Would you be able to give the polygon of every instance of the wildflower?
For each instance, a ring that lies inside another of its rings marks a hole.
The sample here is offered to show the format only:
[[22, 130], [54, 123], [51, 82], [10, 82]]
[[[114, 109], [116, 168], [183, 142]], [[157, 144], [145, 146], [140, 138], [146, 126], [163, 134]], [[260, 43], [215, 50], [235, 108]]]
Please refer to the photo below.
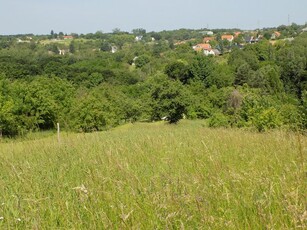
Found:
[[85, 194], [89, 193], [88, 192], [87, 188], [82, 184], [81, 186], [73, 188], [75, 190], [77, 190], [83, 192]]
[[15, 219], [19, 222], [21, 222], [21, 219], [19, 218]]
[[0, 221], [5, 219], [4, 218], [4, 217], [0, 216]]
[[87, 199], [89, 194], [89, 192], [87, 188], [82, 184], [81, 186], [73, 188], [77, 193], [78, 194], [81, 201], [83, 201]]

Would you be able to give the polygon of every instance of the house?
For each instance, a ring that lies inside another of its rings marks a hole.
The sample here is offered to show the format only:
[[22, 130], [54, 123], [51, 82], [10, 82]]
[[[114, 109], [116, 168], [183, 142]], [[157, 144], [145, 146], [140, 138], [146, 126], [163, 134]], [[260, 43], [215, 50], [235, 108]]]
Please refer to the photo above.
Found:
[[65, 35], [67, 36], [63, 36], [64, 41], [65, 40], [69, 39], [73, 39], [73, 36], [69, 35]]
[[242, 35], [242, 33], [238, 31], [239, 32], [235, 32], [234, 35], [234, 37], [237, 38], [241, 33]]
[[221, 52], [217, 49], [212, 49], [212, 51], [213, 51], [215, 56], [217, 56], [221, 55]]
[[29, 43], [31, 42], [27, 40], [23, 40], [19, 38], [17, 38], [17, 42], [20, 43]]
[[215, 37], [204, 37], [203, 40], [204, 43], [209, 43], [210, 41], [214, 41], [215, 39]]
[[201, 33], [204, 35], [212, 36], [214, 33], [211, 31], [202, 31]]
[[226, 35], [222, 35], [221, 38], [223, 40], [229, 40], [227, 41], [232, 42], [234, 40], [234, 36], [233, 35], [225, 34]]
[[214, 53], [213, 49], [204, 49], [204, 55], [208, 56], [209, 55], [214, 55], [215, 57], [215, 51]]
[[111, 49], [111, 53], [116, 53], [118, 49], [116, 46], [112, 46]]
[[198, 44], [194, 46], [193, 47], [194, 50], [199, 52], [203, 52], [205, 56], [211, 55], [216, 56], [221, 55], [220, 51], [216, 49], [212, 49], [211, 45], [207, 43], [201, 43], [203, 44]]
[[286, 38], [282, 40], [289, 42], [290, 42], [294, 41], [294, 38], [292, 36], [291, 38]]
[[137, 42], [142, 40], [143, 38], [143, 36], [139, 35], [141, 36], [137, 36], [135, 37], [135, 41], [137, 41]]
[[210, 55], [217, 56], [221, 55], [221, 52], [217, 49], [206, 49], [208, 50], [204, 50], [204, 55], [209, 56]]
[[193, 47], [194, 50], [196, 51], [200, 51], [207, 50], [211, 49], [211, 45], [207, 43], [201, 43], [203, 44], [198, 44], [194, 46]]
[[306, 27], [302, 29], [302, 32], [307, 32], [307, 27]]
[[281, 35], [281, 33], [277, 31], [276, 31], [272, 34], [271, 39], [274, 40], [280, 37]]
[[254, 36], [246, 36], [244, 40], [245, 40], [245, 42], [249, 44], [254, 43], [255, 39], [254, 40]]

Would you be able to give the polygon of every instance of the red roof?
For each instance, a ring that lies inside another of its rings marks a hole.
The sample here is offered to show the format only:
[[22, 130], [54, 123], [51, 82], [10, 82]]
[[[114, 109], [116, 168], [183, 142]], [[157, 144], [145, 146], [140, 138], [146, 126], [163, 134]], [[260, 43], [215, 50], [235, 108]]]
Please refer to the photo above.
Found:
[[74, 37], [70, 35], [66, 35], [68, 36], [63, 36], [64, 39], [72, 39]]
[[277, 31], [274, 32], [274, 33], [276, 37], [280, 37], [281, 35], [281, 33]]
[[211, 45], [206, 43], [207, 44], [203, 43], [202, 44], [198, 44], [192, 48], [196, 51], [207, 50], [211, 49]]
[[215, 37], [204, 37], [203, 42], [207, 43], [211, 41], [215, 40]]
[[240, 32], [235, 32], [234, 35], [236, 37], [237, 37], [242, 33]]
[[231, 41], [235, 38], [234, 37], [233, 35], [222, 35], [221, 38], [223, 40], [227, 40]]

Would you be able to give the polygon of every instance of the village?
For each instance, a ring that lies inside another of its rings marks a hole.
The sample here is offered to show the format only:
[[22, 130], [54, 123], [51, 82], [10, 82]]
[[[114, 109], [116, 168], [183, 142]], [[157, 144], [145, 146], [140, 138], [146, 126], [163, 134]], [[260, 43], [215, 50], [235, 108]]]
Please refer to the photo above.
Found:
[[[231, 52], [233, 48], [243, 49], [245, 45], [257, 43], [265, 39], [269, 41], [273, 45], [279, 40], [286, 41], [290, 42], [294, 40], [294, 37], [280, 39], [281, 37], [281, 32], [275, 31], [269, 36], [264, 37], [264, 36], [261, 32], [257, 30], [258, 31], [245, 31], [243, 32], [237, 31], [231, 34], [227, 33], [215, 35], [212, 31], [206, 31], [206, 35], [208, 35], [203, 38], [203, 42], [192, 46], [193, 49], [198, 52], [203, 52], [205, 56], [211, 55], [214, 56], [218, 56], [228, 52]], [[306, 28], [301, 31], [306, 33], [307, 29]], [[182, 44], [187, 41], [183, 41], [177, 44]]]
[[[73, 33], [69, 34], [61, 32], [57, 34], [51, 31], [51, 35], [47, 36], [32, 35], [25, 35], [21, 37], [16, 37], [15, 39], [17, 43], [40, 43], [45, 45], [56, 44], [57, 47], [49, 51], [50, 54], [66, 55], [72, 53], [69, 48], [69, 44], [74, 41], [80, 41], [102, 40], [103, 43], [107, 43], [107, 47], [101, 48], [102, 47], [93, 48], [93, 50], [108, 51], [112, 53], [116, 53], [121, 49], [121, 45], [106, 40], [105, 37], [109, 38], [113, 36], [124, 35], [128, 38], [126, 41], [131, 42], [138, 42], [156, 45], [161, 45], [160, 41], [166, 41], [169, 45], [173, 42], [174, 48], [183, 45], [189, 45], [193, 50], [206, 56], [219, 56], [230, 52], [234, 49], [243, 49], [246, 45], [255, 44], [264, 40], [268, 41], [272, 46], [279, 42], [292, 42], [297, 35], [307, 32], [307, 27], [305, 26], [298, 28], [295, 23], [290, 26], [280, 26], [276, 28], [267, 29], [245, 30], [247, 31], [231, 29], [233, 30], [196, 30], [192, 31], [187, 30], [186, 33], [190, 32], [192, 35], [172, 38], [166, 37], [164, 39], [163, 35], [166, 31], [145, 33], [147, 31], [143, 29], [136, 29], [130, 33], [128, 32], [123, 32], [118, 29], [112, 33], [103, 33], [99, 31], [94, 34], [80, 34], [80, 35]], [[176, 31], [168, 31], [167, 32], [175, 34], [179, 31], [183, 31], [186, 29], [181, 29]], [[294, 27], [296, 28], [292, 32], [288, 32]], [[188, 39], [183, 38], [188, 37]]]

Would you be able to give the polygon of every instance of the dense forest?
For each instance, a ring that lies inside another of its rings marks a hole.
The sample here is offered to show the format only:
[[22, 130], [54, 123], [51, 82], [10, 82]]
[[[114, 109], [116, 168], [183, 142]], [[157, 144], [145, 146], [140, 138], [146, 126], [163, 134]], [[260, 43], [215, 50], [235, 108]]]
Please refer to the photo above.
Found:
[[[116, 29], [111, 33], [98, 32], [91, 34], [72, 34], [68, 36], [61, 32], [57, 34], [53, 31], [48, 35], [22, 35], [0, 36], [0, 135], [11, 137], [33, 131], [54, 129], [58, 122], [67, 130], [86, 132], [105, 130], [127, 122], [144, 121], [157, 121], [165, 118], [171, 123], [177, 123], [181, 118], [194, 119], [207, 119], [209, 127], [241, 127], [263, 131], [274, 128], [293, 130], [307, 130], [307, 34], [303, 28], [307, 26], [292, 25], [252, 31], [228, 30], [212, 30], [209, 36], [207, 30], [189, 30], [185, 29], [170, 31], [148, 32], [144, 29], [136, 29], [129, 33]], [[205, 55], [203, 51], [192, 49], [195, 45], [203, 43], [204, 37], [214, 38], [209, 41], [210, 47], [219, 51], [219, 55]], [[235, 39], [231, 41], [222, 38], [224, 34], [233, 35]], [[251, 37], [258, 38], [253, 40], [246, 39]]]

